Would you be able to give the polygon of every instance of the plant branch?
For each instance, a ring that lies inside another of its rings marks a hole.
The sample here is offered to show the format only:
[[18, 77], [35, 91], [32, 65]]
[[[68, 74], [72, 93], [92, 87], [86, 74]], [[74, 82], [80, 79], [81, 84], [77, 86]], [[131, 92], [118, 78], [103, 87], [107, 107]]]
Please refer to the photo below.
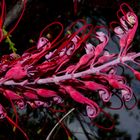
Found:
[[77, 78], [88, 75], [97, 73], [106, 68], [114, 65], [119, 65], [117, 64], [123, 63], [127, 61], [131, 61], [137, 57], [139, 57], [140, 55], [140, 53], [136, 53], [138, 54], [124, 56], [121, 58], [117, 58], [109, 62], [95, 68], [95, 67], [89, 69], [81, 72], [78, 72], [74, 74], [67, 74], [60, 76], [56, 76], [48, 78], [42, 78], [41, 80], [41, 78], [35, 82], [31, 82], [31, 83], [26, 80], [21, 82], [16, 83], [16, 82], [12, 80], [8, 80], [3, 83], [0, 83], [1, 86], [3, 84], [7, 86], [9, 85], [18, 86], [18, 85], [21, 86], [29, 85], [40, 84], [58, 83], [64, 80], [68, 80], [70, 79]]
[[76, 109], [74, 108], [73, 108], [65, 114], [58, 122], [53, 128], [47, 137], [46, 140], [49, 140], [52, 134], [59, 124], [70, 114]]
[[[23, 0], [21, 1], [22, 0], [18, 0], [17, 2], [8, 13], [4, 22], [4, 28], [8, 27], [12, 22], [18, 18], [22, 10], [23, 6]], [[27, 4], [33, 0], [26, 0], [26, 4]]]

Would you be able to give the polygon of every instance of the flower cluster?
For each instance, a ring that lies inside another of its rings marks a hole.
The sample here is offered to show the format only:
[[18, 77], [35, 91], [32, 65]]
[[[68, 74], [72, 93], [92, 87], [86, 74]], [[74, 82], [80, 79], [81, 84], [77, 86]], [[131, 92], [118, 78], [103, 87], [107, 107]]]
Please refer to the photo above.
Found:
[[[99, 98], [105, 103], [109, 102], [112, 96], [118, 96], [123, 103], [130, 101], [134, 95], [132, 89], [128, 85], [125, 77], [117, 73], [117, 67], [129, 68], [134, 74], [137, 79], [140, 80], [140, 73], [127, 63], [131, 62], [139, 66], [140, 64], [139, 57], [140, 53], [130, 52], [130, 48], [138, 26], [138, 18], [128, 4], [122, 3], [117, 13], [118, 21], [114, 21], [110, 23], [110, 26], [119, 40], [119, 53], [111, 53], [111, 51], [106, 48], [110, 38], [110, 34], [108, 28], [104, 26], [99, 26], [93, 27], [93, 24], [88, 24], [85, 20], [81, 19], [74, 22], [67, 28], [67, 32], [64, 33], [63, 25], [59, 22], [54, 22], [48, 25], [41, 31], [37, 45], [27, 50], [20, 56], [15, 54], [3, 55], [0, 60], [0, 93], [8, 99], [14, 109], [14, 104], [16, 104], [18, 108], [23, 109], [27, 103], [29, 105], [33, 108], [37, 108], [41, 106], [48, 108], [55, 104], [65, 103], [65, 98], [66, 96], [70, 98], [74, 101], [85, 106], [88, 118], [96, 118], [102, 110], [98, 104], [98, 103], [88, 97], [98, 93]], [[0, 104], [0, 118], [2, 119], [6, 117], [9, 121], [17, 127], [24, 133], [18, 126], [16, 122], [12, 121], [8, 116], [4, 107]], [[49, 30], [55, 28], [60, 29], [56, 33], [55, 37], [50, 37]], [[114, 94], [112, 92], [113, 89], [117, 89], [118, 93]]]

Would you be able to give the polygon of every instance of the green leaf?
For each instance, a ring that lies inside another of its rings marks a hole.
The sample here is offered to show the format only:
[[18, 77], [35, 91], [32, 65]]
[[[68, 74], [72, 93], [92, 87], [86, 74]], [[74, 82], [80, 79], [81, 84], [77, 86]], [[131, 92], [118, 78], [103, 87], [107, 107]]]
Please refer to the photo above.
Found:
[[[5, 42], [9, 44], [9, 50], [12, 50], [13, 53], [16, 53], [17, 49], [14, 47], [15, 45], [11, 40], [11, 38], [10, 40], [11, 35], [8, 35], [6, 38]], [[4, 35], [7, 35], [8, 33], [3, 27], [3, 31]]]
[[72, 139], [69, 135], [68, 140], [72, 140]]

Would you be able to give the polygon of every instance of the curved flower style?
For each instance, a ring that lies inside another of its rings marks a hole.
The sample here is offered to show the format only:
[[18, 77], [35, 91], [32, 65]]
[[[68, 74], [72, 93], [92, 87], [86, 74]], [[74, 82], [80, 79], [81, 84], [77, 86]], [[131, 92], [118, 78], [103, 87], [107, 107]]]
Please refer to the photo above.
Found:
[[[117, 13], [119, 22], [111, 22], [110, 25], [119, 39], [119, 43], [120, 49], [119, 53], [111, 53], [106, 48], [109, 41], [109, 32], [107, 28], [108, 27], [100, 26], [93, 27], [93, 25], [85, 23], [87, 22], [83, 20], [78, 20], [68, 27], [68, 34], [63, 34], [63, 25], [59, 22], [54, 22], [48, 25], [41, 31], [36, 48], [34, 47], [24, 52], [19, 58], [15, 58], [11, 55], [2, 57], [0, 61], [0, 88], [1, 94], [7, 98], [11, 103], [14, 110], [14, 103], [22, 110], [28, 103], [33, 109], [41, 106], [49, 108], [54, 104], [60, 104], [65, 103], [66, 97], [70, 98], [74, 101], [85, 106], [88, 117], [92, 119], [96, 118], [102, 110], [96, 101], [89, 98], [89, 95], [93, 96], [97, 93], [100, 99], [105, 103], [109, 102], [114, 95], [111, 90], [115, 89], [118, 91], [117, 96], [122, 96], [118, 98], [126, 105], [125, 103], [131, 101], [134, 94], [131, 88], [127, 85], [127, 81], [125, 77], [117, 74], [117, 67], [121, 66], [129, 68], [134, 74], [139, 81], [140, 79], [140, 73], [125, 62], [132, 62], [140, 66], [140, 61], [135, 61], [140, 57], [140, 53], [130, 52], [129, 51], [138, 26], [138, 18], [128, 4], [122, 3]], [[56, 37], [52, 41], [45, 37], [51, 27], [57, 27], [60, 31]], [[7, 116], [6, 111], [0, 104], [0, 120]], [[94, 45], [90, 42], [91, 37], [97, 40], [98, 44]], [[26, 136], [23, 131], [18, 127], [17, 122], [13, 123], [10, 119], [10, 122], [20, 129], [26, 138]], [[75, 26], [81, 23], [79, 27], [78, 30]], [[79, 58], [79, 52], [81, 53]]]

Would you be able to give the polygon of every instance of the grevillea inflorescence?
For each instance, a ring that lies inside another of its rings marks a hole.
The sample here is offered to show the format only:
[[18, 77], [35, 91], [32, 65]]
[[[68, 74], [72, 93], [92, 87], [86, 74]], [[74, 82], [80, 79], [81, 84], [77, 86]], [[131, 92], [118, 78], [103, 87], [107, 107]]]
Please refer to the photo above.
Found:
[[[101, 108], [96, 101], [95, 101], [89, 97], [98, 94], [99, 98], [105, 103], [109, 102], [113, 96], [117, 96], [126, 107], [126, 103], [130, 101], [133, 97], [136, 99], [132, 89], [127, 83], [126, 77], [118, 74], [117, 69], [119, 67], [127, 68], [132, 71], [137, 79], [140, 80], [140, 73], [131, 66], [129, 62], [131, 62], [139, 66], [140, 65], [139, 61], [140, 53], [130, 52], [130, 48], [132, 47], [132, 42], [138, 26], [138, 18], [128, 4], [122, 3], [117, 13], [118, 21], [114, 21], [110, 23], [110, 26], [119, 40], [119, 52], [110, 53], [112, 52], [106, 48], [110, 38], [110, 34], [108, 28], [104, 26], [93, 26], [92, 24], [88, 24], [85, 20], [81, 19], [74, 22], [67, 28], [67, 33], [63, 33], [64, 27], [60, 22], [54, 22], [46, 26], [41, 32], [37, 44], [33, 47], [25, 51], [21, 56], [15, 57], [15, 54], [3, 55], [0, 60], [0, 90], [2, 95], [6, 97], [11, 104], [16, 115], [16, 111], [15, 104], [19, 109], [23, 109], [28, 104], [33, 108], [37, 108], [41, 106], [48, 108], [55, 104], [65, 104], [66, 98], [64, 97], [69, 97], [75, 102], [84, 106], [88, 117], [92, 119], [96, 118], [102, 111], [110, 120], [110, 117]], [[28, 139], [27, 135], [23, 131], [18, 125], [18, 120], [14, 121], [8, 117], [6, 110], [2, 104], [0, 106], [0, 119], [7, 118], [15, 127], [19, 128], [26, 138]], [[45, 36], [52, 27], [55, 28], [55, 27], [59, 28], [59, 32], [57, 31], [58, 35], [55, 37], [50, 39]], [[0, 24], [0, 41], [3, 41], [2, 21]], [[1, 2], [1, 8], [5, 6], [4, 0]], [[117, 93], [113, 94], [112, 89], [117, 89]], [[76, 25], [80, 23], [81, 26], [77, 29]], [[4, 13], [1, 14], [1, 20], [4, 16]], [[93, 44], [94, 40], [96, 43]]]

